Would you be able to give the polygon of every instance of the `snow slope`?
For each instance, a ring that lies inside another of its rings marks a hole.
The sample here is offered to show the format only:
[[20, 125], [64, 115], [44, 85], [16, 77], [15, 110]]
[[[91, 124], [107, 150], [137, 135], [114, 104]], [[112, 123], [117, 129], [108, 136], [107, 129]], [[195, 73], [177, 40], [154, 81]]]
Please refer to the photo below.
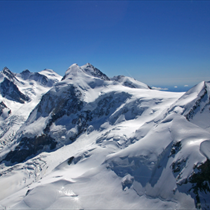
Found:
[[[8, 95], [8, 88], [4, 91], [1, 90], [0, 99], [1, 103], [5, 104], [8, 110], [8, 113], [4, 119], [0, 120], [0, 149], [5, 145], [7, 145], [15, 136], [16, 132], [25, 121], [30, 113], [39, 102], [42, 96], [56, 83], [61, 80], [61, 76], [51, 70], [44, 70], [39, 73], [33, 73], [28, 70], [26, 70], [19, 74], [12, 73], [9, 69], [5, 67], [1, 73], [0, 71], [0, 85], [6, 81], [8, 81], [10, 85], [11, 94]], [[5, 92], [7, 94], [1, 94]], [[16, 100], [20, 98], [22, 100]], [[23, 100], [25, 98], [28, 100]]]
[[111, 78], [111, 80], [118, 82], [122, 85], [125, 86], [132, 88], [136, 88], [147, 89], [149, 89], [147, 88], [152, 89], [147, 85], [132, 78], [126, 76], [120, 75], [118, 76], [114, 76], [116, 77]]
[[203, 81], [197, 85], [192, 88], [177, 101], [173, 107], [171, 111], [176, 112], [183, 115], [191, 122], [209, 131], [210, 131], [210, 122], [209, 118], [210, 106], [210, 82], [207, 82]]
[[[146, 85], [130, 78], [119, 76], [112, 80], [89, 63], [81, 67], [74, 63], [66, 72], [62, 80], [54, 85], [42, 98], [16, 133], [10, 146], [3, 148], [0, 154], [1, 159], [0, 184], [1, 188], [0, 197], [0, 208], [15, 209], [115, 209], [194, 209], [198, 208], [209, 209], [210, 181], [210, 134], [208, 129], [209, 105], [209, 82], [202, 82], [186, 93], [176, 93], [152, 90]], [[206, 127], [198, 119], [205, 118]]]

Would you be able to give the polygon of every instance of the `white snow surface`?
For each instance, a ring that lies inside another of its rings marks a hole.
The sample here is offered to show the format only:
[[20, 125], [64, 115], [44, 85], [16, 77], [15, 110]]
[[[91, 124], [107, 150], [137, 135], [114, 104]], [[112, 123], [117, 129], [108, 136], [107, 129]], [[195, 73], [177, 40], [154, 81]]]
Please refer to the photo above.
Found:
[[210, 122], [209, 118], [210, 106], [210, 82], [207, 82], [203, 81], [197, 85], [192, 88], [181, 97], [172, 107], [171, 111], [181, 114], [187, 117], [189, 121], [209, 131], [210, 131]]
[[132, 88], [138, 88], [145, 89], [149, 89], [148, 85], [145, 84], [134, 79], [133, 78], [121, 75], [117, 76], [114, 77], [110, 79], [117, 82], [119, 82], [121, 85], [126, 86]]
[[[49, 135], [58, 141], [57, 148], [50, 152], [43, 152], [20, 163], [11, 165], [1, 164], [0, 177], [0, 209], [196, 209], [195, 199], [189, 191], [190, 185], [185, 182], [193, 175], [195, 166], [202, 165], [210, 156], [210, 135], [208, 126], [203, 126], [197, 118], [204, 119], [202, 112], [193, 112], [187, 120], [187, 116], [192, 109], [196, 108], [199, 102], [205, 108], [205, 122], [209, 125], [208, 99], [209, 95], [209, 83], [203, 82], [186, 93], [177, 93], [154, 90], [149, 89], [147, 85], [126, 77], [117, 77], [111, 80], [99, 72], [89, 63], [81, 67], [74, 63], [67, 71], [61, 82], [57, 83], [47, 92], [36, 84], [34, 88], [35, 95], [30, 95], [32, 99], [29, 103], [18, 107], [14, 104], [4, 101], [13, 111], [17, 108], [19, 115], [24, 117], [24, 124], [16, 130], [19, 135], [30, 137], [43, 135], [45, 126], [54, 114], [62, 108], [66, 98], [69, 97], [69, 87], [74, 87], [75, 94], [84, 104], [82, 110], [91, 112], [95, 114], [85, 130], [77, 136], [75, 142], [69, 142], [69, 138], [76, 135], [80, 125], [71, 123], [77, 116], [77, 113], [65, 114], [54, 122], [50, 128]], [[10, 147], [5, 147], [0, 154], [1, 158], [5, 155]], [[43, 72], [45, 76], [57, 75], [50, 71]], [[44, 92], [45, 94], [40, 103], [36, 106]], [[105, 107], [99, 107], [103, 101]], [[23, 114], [25, 109], [27, 110], [27, 114]], [[49, 102], [44, 99], [53, 99]], [[99, 108], [101, 112], [95, 111]], [[23, 87], [19, 88], [24, 91]], [[30, 116], [26, 119], [30, 112]]]
[[[42, 96], [48, 91], [52, 88], [52, 84], [57, 82], [61, 80], [61, 76], [56, 73], [52, 70], [47, 69], [40, 72], [39, 73], [45, 76], [50, 79], [50, 84], [45, 84], [47, 85], [40, 84], [40, 81], [26, 79], [26, 80], [21, 77], [21, 74], [14, 74], [15, 80], [13, 78], [14, 83], [22, 93], [29, 97], [30, 99], [29, 101], [22, 104], [10, 99], [3, 97], [0, 93], [0, 103], [1, 101], [11, 110], [11, 114], [5, 119], [0, 121], [0, 151], [4, 145], [8, 145], [10, 142], [14, 137], [17, 131], [26, 120], [28, 117], [30, 113], [34, 108], [40, 101]], [[0, 73], [0, 77], [2, 78], [1, 82], [2, 82], [5, 76], [1, 71]]]
[[45, 69], [39, 72], [39, 74], [41, 74], [45, 76], [49, 79], [54, 80], [58, 82], [62, 79], [62, 76], [61, 76], [55, 72], [51, 69]]

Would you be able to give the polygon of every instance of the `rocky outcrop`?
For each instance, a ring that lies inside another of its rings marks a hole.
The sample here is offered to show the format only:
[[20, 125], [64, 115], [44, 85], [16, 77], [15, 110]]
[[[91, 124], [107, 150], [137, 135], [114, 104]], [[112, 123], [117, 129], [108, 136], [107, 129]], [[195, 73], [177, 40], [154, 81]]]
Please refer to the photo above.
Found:
[[18, 145], [14, 150], [15, 151], [10, 151], [5, 158], [4, 161], [6, 161], [6, 165], [8, 160], [11, 164], [15, 163], [19, 163], [24, 161], [28, 159], [26, 158], [32, 157], [38, 154], [43, 150], [48, 151], [55, 149], [56, 145], [56, 141], [52, 138], [51, 137], [44, 134], [42, 135], [37, 137], [31, 138], [24, 137], [20, 139]]
[[24, 103], [30, 100], [30, 98], [26, 95], [22, 93], [14, 83], [6, 78], [5, 77], [2, 83], [0, 83], [0, 92], [2, 96], [11, 100], [13, 100], [20, 103]]
[[[0, 116], [2, 116], [3, 114], [5, 115], [6, 114], [6, 116], [5, 117], [3, 116], [4, 118], [6, 117], [8, 117], [9, 114], [11, 113], [11, 110], [4, 104], [4, 102], [0, 102]], [[5, 113], [6, 110], [6, 113]], [[4, 114], [5, 113], [5, 114]]]

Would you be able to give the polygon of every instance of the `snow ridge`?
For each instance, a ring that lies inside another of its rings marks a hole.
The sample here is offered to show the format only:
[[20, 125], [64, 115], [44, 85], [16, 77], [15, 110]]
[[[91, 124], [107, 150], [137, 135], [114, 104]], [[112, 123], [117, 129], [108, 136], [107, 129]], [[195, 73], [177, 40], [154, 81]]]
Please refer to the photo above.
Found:
[[[24, 109], [31, 103], [27, 116], [12, 114], [14, 109], [6, 100], [0, 104], [0, 116], [6, 120], [16, 117], [24, 117], [19, 125], [15, 127], [12, 134], [8, 123], [2, 129], [3, 136], [1, 138], [5, 144], [0, 152], [0, 185], [3, 193], [0, 192], [0, 205], [7, 208], [32, 209], [67, 208], [71, 207], [78, 209], [84, 208], [141, 209], [151, 208], [162, 209], [209, 209], [210, 181], [210, 148], [209, 116], [210, 96], [210, 82], [202, 82], [185, 93], [176, 93], [152, 90], [145, 84], [125, 76], [117, 76], [111, 79], [92, 65], [88, 63], [81, 67], [76, 64], [70, 65], [61, 81], [56, 82], [60, 77], [50, 69], [37, 73], [32, 73], [27, 70], [16, 76], [19, 82], [19, 89], [30, 96], [31, 100], [21, 105]], [[32, 82], [34, 88], [28, 88]], [[37, 91], [42, 88], [42, 92]], [[8, 188], [8, 183], [12, 186]]]
[[19, 74], [15, 74], [10, 71], [6, 66], [1, 73], [0, 71], [0, 101], [1, 105], [0, 130], [0, 150], [6, 145], [13, 141], [15, 135], [17, 131], [25, 121], [30, 113], [36, 105], [40, 100], [41, 96], [47, 92], [54, 84], [60, 81], [61, 77], [51, 70], [49, 78], [45, 75], [46, 70], [39, 72], [33, 73], [28, 70], [26, 70]]

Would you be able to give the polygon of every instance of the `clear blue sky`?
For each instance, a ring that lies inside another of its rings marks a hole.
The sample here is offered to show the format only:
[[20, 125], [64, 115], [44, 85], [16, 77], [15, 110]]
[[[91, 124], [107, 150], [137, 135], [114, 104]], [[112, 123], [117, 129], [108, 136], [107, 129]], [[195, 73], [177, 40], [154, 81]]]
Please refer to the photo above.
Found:
[[62, 75], [71, 64], [76, 63], [83, 65], [88, 62], [92, 64], [110, 77], [119, 74], [131, 76], [151, 86], [163, 85], [193, 85], [203, 80], [210, 80], [210, 1], [197, 1], [193, 0], [179, 1], [140, 1], [136, 0], [130, 1], [70, 1], [17, 1], [8, 1], [0, 1], [0, 69], [6, 66], [12, 71], [17, 73], [27, 69], [31, 71], [40, 71], [46, 68], [50, 68]]

